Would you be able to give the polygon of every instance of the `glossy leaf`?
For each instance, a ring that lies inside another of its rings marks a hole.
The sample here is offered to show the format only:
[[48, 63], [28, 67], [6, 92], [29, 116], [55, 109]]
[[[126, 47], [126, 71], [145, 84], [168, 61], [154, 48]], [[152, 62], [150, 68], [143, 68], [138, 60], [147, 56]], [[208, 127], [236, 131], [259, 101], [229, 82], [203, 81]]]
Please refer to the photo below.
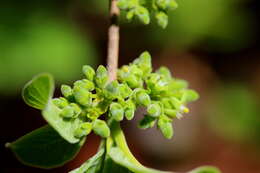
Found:
[[53, 104], [54, 103], [50, 100], [48, 104], [42, 112], [43, 117], [62, 137], [70, 143], [74, 143], [79, 142], [79, 139], [74, 136], [74, 130], [78, 128], [80, 123], [80, 119], [64, 119], [60, 114], [62, 110]]
[[221, 173], [220, 170], [214, 167], [210, 166], [204, 166], [197, 168], [187, 173]]
[[102, 173], [135, 173], [131, 171], [125, 167], [119, 164], [118, 164], [115, 162], [109, 157], [107, 157], [104, 164], [104, 169], [103, 167]]
[[29, 133], [15, 141], [16, 142], [6, 144], [7, 147], [11, 149], [19, 160], [23, 163], [30, 166], [44, 168], [52, 168], [60, 166], [73, 159], [80, 149], [82, 143], [72, 144], [69, 143], [60, 136], [53, 128], [47, 125]]
[[48, 102], [49, 98], [52, 97], [54, 90], [54, 82], [53, 78], [50, 74], [46, 73], [44, 73], [36, 76], [30, 81], [27, 83], [23, 89], [22, 94], [23, 100], [24, 98], [25, 103], [34, 108], [42, 110]]
[[100, 171], [102, 167], [103, 161], [105, 156], [105, 152], [104, 148], [103, 148], [99, 150], [97, 154], [92, 157], [84, 163], [78, 168], [74, 170], [69, 172], [70, 173], [95, 173]]
[[116, 147], [112, 147], [109, 152], [108, 154], [114, 162], [126, 168], [135, 173], [170, 173], [168, 172], [155, 170], [153, 169], [147, 168], [143, 166], [136, 164], [133, 162], [131, 162], [129, 158], [124, 153], [120, 148]]

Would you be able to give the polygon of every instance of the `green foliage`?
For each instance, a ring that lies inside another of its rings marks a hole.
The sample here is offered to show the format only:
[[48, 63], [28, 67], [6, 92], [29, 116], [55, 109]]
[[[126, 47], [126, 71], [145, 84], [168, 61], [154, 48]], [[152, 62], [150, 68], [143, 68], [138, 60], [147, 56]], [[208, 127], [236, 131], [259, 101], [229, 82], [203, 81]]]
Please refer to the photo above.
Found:
[[70, 144], [65, 140], [52, 128], [48, 124], [46, 126], [39, 128], [11, 143], [7, 143], [6, 146], [12, 150], [20, 161], [25, 164], [31, 166], [43, 168], [52, 168], [60, 166], [73, 159], [78, 152], [81, 147], [82, 143]]
[[[48, 74], [42, 74], [35, 77], [29, 82], [25, 86], [23, 94], [23, 98], [28, 105], [36, 108], [42, 110], [42, 115], [52, 128], [56, 130], [59, 135], [69, 143], [76, 144], [83, 140], [92, 131], [103, 138], [109, 139], [112, 131], [111, 126], [107, 123], [110, 121], [122, 121], [125, 117], [129, 120], [133, 119], [135, 110], [139, 107], [146, 107], [147, 113], [139, 123], [139, 127], [143, 129], [150, 128], [156, 124], [164, 136], [169, 139], [173, 136], [172, 121], [173, 118], [180, 118], [182, 114], [188, 112], [186, 106], [188, 102], [196, 100], [198, 96], [194, 90], [187, 89], [187, 85], [182, 85], [183, 82], [178, 79], [173, 78], [169, 70], [165, 67], [160, 68], [157, 72], [152, 72], [151, 57], [148, 52], [143, 52], [138, 59], [127, 65], [124, 66], [118, 70], [118, 80], [108, 82], [108, 76], [106, 68], [100, 65], [96, 71], [89, 66], [84, 66], [82, 70], [85, 75], [86, 79], [78, 80], [73, 84], [73, 88], [67, 85], [61, 85], [61, 91], [64, 97], [56, 98], [52, 98], [54, 87], [53, 78]], [[108, 122], [99, 119], [102, 115], [106, 115], [109, 120]], [[127, 148], [125, 144], [121, 144], [123, 149]]]
[[74, 170], [69, 172], [70, 173], [92, 173], [92, 172], [94, 173], [99, 172], [100, 168], [101, 169], [105, 154], [105, 150], [106, 149], [102, 148], [97, 152], [98, 153], [84, 163], [78, 168]]
[[[146, 167], [139, 163], [130, 151], [127, 145], [123, 132], [120, 127], [120, 122], [125, 118], [128, 120], [134, 119], [135, 111], [140, 107], [146, 110], [143, 118], [138, 125], [142, 129], [150, 128], [156, 125], [166, 139], [170, 139], [173, 135], [172, 121], [176, 118], [181, 118], [183, 114], [189, 112], [187, 105], [189, 102], [197, 100], [199, 96], [195, 91], [188, 89], [188, 85], [186, 81], [174, 78], [166, 67], [162, 67], [154, 72], [152, 68], [151, 57], [148, 52], [144, 52], [133, 62], [118, 69], [117, 80], [109, 81], [109, 77], [107, 69], [101, 65], [95, 70], [91, 67], [87, 65], [81, 68], [85, 78], [74, 82], [73, 86], [65, 85], [60, 86], [63, 97], [53, 98], [54, 85], [54, 81], [51, 75], [47, 74], [40, 74], [27, 83], [23, 91], [23, 99], [30, 106], [41, 110], [43, 118], [47, 121], [49, 125], [36, 130], [7, 145], [23, 163], [32, 166], [43, 168], [51, 168], [60, 166], [72, 159], [84, 143], [86, 138], [92, 131], [101, 137], [102, 141], [99, 150], [96, 155], [91, 158], [78, 168], [69, 173], [168, 173], [152, 169]], [[174, 9], [178, 6], [174, 0], [118, 0], [118, 6], [127, 12], [127, 18], [131, 20], [135, 16], [145, 24], [149, 24], [151, 14], [154, 14], [158, 24], [165, 29], [168, 23], [168, 10]], [[219, 173], [217, 169], [210, 167], [202, 167], [189, 172], [192, 173]]]
[[24, 100], [29, 106], [42, 110], [48, 102], [49, 98], [53, 96], [52, 95], [54, 90], [54, 81], [51, 75], [47, 74], [41, 74], [37, 76], [34, 77], [31, 81], [27, 83], [23, 89], [22, 94]]
[[188, 102], [198, 99], [198, 95], [194, 90], [187, 89], [187, 85], [180, 84], [180, 80], [172, 77], [170, 71], [165, 67], [160, 68], [157, 72], [152, 72], [151, 57], [148, 52], [144, 52], [133, 63], [124, 66], [118, 70], [118, 80], [108, 82], [108, 75], [105, 66], [99, 66], [96, 71], [89, 66], [83, 66], [83, 72], [87, 79], [77, 80], [72, 87], [63, 84], [61, 90], [64, 97], [51, 99], [43, 111], [44, 118], [66, 139], [72, 143], [77, 142], [82, 137], [86, 136], [89, 132], [77, 127], [87, 122], [91, 124], [94, 132], [104, 138], [109, 137], [110, 131], [104, 120], [98, 120], [101, 115], [107, 114], [109, 118], [118, 121], [122, 121], [125, 117], [130, 121], [134, 116], [135, 110], [139, 107], [146, 107], [147, 114], [138, 126], [143, 129], [149, 128], [154, 126], [158, 119], [158, 127], [166, 138], [171, 138], [173, 134], [172, 124], [171, 123], [173, 118], [181, 118], [183, 113], [187, 113], [188, 109], [186, 106]]
[[[49, 124], [48, 129], [56, 130], [55, 135], [62, 139], [64, 147], [69, 146], [80, 146], [84, 141], [87, 135], [92, 131], [103, 138], [103, 142], [97, 155], [90, 159], [79, 168], [71, 172], [73, 173], [100, 172], [106, 173], [111, 172], [161, 173], [161, 171], [150, 169], [143, 166], [136, 160], [129, 150], [122, 132], [118, 123], [125, 118], [129, 120], [133, 119], [135, 110], [139, 107], [143, 107], [147, 110], [144, 118], [140, 121], [139, 126], [142, 129], [152, 128], [156, 123], [158, 128], [168, 140], [173, 136], [172, 119], [177, 118], [181, 118], [183, 113], [188, 113], [187, 103], [198, 99], [198, 94], [194, 91], [187, 88], [187, 83], [181, 80], [173, 78], [170, 72], [166, 67], [162, 67], [153, 73], [151, 62], [151, 57], [148, 52], [144, 52], [133, 62], [118, 69], [118, 80], [108, 82], [108, 76], [107, 69], [103, 66], [99, 66], [96, 71], [89, 66], [83, 66], [82, 70], [85, 75], [86, 79], [77, 80], [72, 87], [65, 85], [60, 86], [63, 97], [57, 98], [52, 98], [54, 87], [53, 78], [48, 74], [41, 74], [32, 79], [24, 88], [23, 97], [27, 104], [41, 110], [44, 118]], [[49, 165], [41, 160], [33, 160], [33, 157], [41, 151], [39, 148], [41, 144], [35, 144], [36, 149], [29, 154], [27, 154], [29, 148], [33, 146], [34, 135], [38, 130], [25, 136], [30, 136], [28, 143], [23, 136], [21, 142], [16, 142], [10, 146], [14, 153], [25, 163], [33, 166], [42, 167], [54, 167], [60, 165], [71, 159], [66, 157], [61, 159], [54, 157], [57, 161], [56, 165], [52, 161]], [[35, 140], [41, 137], [50, 142], [43, 145], [47, 148], [53, 147], [53, 149], [60, 146], [52, 146], [53, 139], [49, 139], [43, 135], [36, 136]], [[106, 116], [106, 120], [100, 120], [101, 116]], [[54, 145], [60, 145], [58, 142]], [[22, 151], [18, 149], [22, 147]]]
[[126, 11], [126, 19], [131, 20], [135, 17], [136, 17], [144, 24], [149, 24], [151, 20], [151, 15], [154, 15], [157, 22], [160, 27], [165, 28], [168, 24], [168, 16], [167, 14], [169, 10], [173, 10], [174, 9], [178, 6], [175, 0], [118, 0], [118, 7], [122, 10]]

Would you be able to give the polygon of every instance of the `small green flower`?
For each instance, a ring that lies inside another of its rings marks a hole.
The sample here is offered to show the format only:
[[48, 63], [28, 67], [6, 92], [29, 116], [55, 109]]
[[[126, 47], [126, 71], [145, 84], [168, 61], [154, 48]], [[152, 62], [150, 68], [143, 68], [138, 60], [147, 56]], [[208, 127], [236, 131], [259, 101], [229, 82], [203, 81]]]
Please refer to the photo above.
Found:
[[185, 103], [195, 101], [199, 98], [199, 95], [193, 90], [188, 89], [190, 90], [185, 90], [183, 94], [182, 101], [183, 102]]
[[150, 104], [147, 109], [148, 116], [149, 115], [153, 117], [159, 117], [157, 116], [161, 115], [162, 111], [160, 105], [156, 103], [152, 103], [154, 104]]
[[97, 69], [95, 77], [95, 81], [96, 85], [100, 88], [104, 88], [106, 85], [108, 81], [108, 73], [106, 68], [102, 65], [100, 65]]
[[156, 17], [158, 25], [162, 27], [162, 28], [166, 28], [168, 24], [168, 16], [165, 12], [161, 11], [160, 11], [156, 13]]
[[80, 107], [76, 104], [74, 103], [70, 103], [70, 105], [73, 109], [74, 113], [74, 117], [77, 117], [82, 111]]
[[95, 75], [95, 71], [94, 70], [91, 66], [87, 65], [83, 66], [82, 70], [84, 75], [85, 75], [88, 80], [93, 81]]
[[60, 98], [56, 98], [52, 99], [53, 104], [59, 108], [62, 109], [66, 107], [66, 105], [67, 107], [69, 103], [68, 102], [65, 98], [61, 97]]
[[150, 23], [150, 15], [148, 10], [146, 10], [148, 9], [142, 6], [139, 6], [135, 8], [135, 12], [137, 16], [142, 23], [147, 25], [148, 24]]
[[135, 112], [135, 109], [130, 107], [127, 107], [125, 110], [125, 116], [127, 120], [132, 120], [134, 116]]
[[67, 98], [71, 97], [73, 93], [71, 87], [67, 85], [62, 85], [61, 88], [61, 92], [63, 96]]
[[83, 106], [90, 106], [92, 102], [91, 93], [87, 90], [83, 88], [76, 86], [73, 89], [73, 94], [75, 98], [76, 102]]
[[156, 118], [146, 115], [145, 115], [143, 119], [139, 122], [138, 127], [142, 129], [145, 129], [150, 128], [154, 126], [156, 121]]
[[93, 91], [95, 88], [95, 86], [93, 82], [89, 80], [85, 79], [81, 80], [79, 80], [74, 83], [74, 87], [77, 87], [88, 90], [89, 91]]
[[124, 99], [130, 96], [133, 91], [132, 90], [127, 84], [119, 84], [119, 88], [120, 96]]
[[67, 106], [64, 108], [62, 110], [60, 114], [61, 117], [66, 118], [72, 118], [74, 115], [74, 111], [72, 107], [68, 105], [69, 106]]
[[158, 121], [158, 127], [162, 133], [165, 138], [170, 139], [172, 138], [173, 134], [173, 129], [172, 124], [170, 119], [165, 116], [160, 116], [159, 120]]
[[88, 135], [91, 131], [92, 129], [92, 124], [88, 122], [84, 122], [86, 123], [82, 123], [79, 128], [76, 129], [74, 133], [74, 136], [78, 138], [81, 138]]
[[92, 127], [93, 127], [93, 131], [98, 135], [104, 138], [106, 138], [110, 136], [110, 130], [108, 126], [105, 121], [97, 119], [93, 122]]
[[135, 97], [137, 104], [144, 106], [148, 106], [151, 102], [150, 96], [144, 91], [146, 90], [138, 89], [134, 91], [135, 95]]
[[105, 89], [106, 89], [107, 92], [108, 90], [107, 96], [109, 99], [113, 99], [119, 96], [120, 94], [120, 90], [119, 85], [117, 81], [113, 81], [111, 82], [107, 85]]
[[109, 114], [114, 120], [118, 121], [122, 121], [124, 117], [124, 110], [122, 106], [118, 103], [114, 103], [116, 102], [112, 103], [111, 102], [109, 110]]
[[178, 5], [175, 0], [156, 0], [156, 5], [160, 8], [166, 10], [164, 9], [168, 9], [172, 10], [177, 8], [178, 6]]
[[165, 77], [167, 80], [171, 80], [172, 78], [172, 76], [170, 70], [166, 67], [160, 67], [156, 72], [156, 73], [161, 75]]

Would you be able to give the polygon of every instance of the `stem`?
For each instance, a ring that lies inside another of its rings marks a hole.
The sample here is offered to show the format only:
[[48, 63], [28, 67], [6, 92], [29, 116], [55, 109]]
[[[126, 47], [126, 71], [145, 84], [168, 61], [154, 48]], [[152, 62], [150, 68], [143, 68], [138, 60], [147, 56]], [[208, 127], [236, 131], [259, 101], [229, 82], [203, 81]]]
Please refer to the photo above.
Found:
[[[116, 79], [117, 75], [118, 62], [119, 48], [119, 23], [118, 23], [120, 12], [119, 8], [117, 6], [117, 0], [110, 0], [110, 24], [108, 32], [108, 47], [107, 64], [109, 79], [111, 81]], [[112, 120], [111, 124], [110, 124], [112, 140], [121, 148], [134, 163], [140, 165], [140, 164], [135, 158], [130, 151], [128, 147], [125, 139], [124, 134], [120, 126], [120, 123]]]
[[107, 66], [108, 70], [109, 78], [110, 81], [115, 80], [117, 75], [118, 62], [119, 50], [119, 22], [118, 24], [119, 19], [120, 11], [118, 7], [117, 6], [117, 0], [110, 0], [110, 25], [108, 31], [108, 43], [107, 62]]

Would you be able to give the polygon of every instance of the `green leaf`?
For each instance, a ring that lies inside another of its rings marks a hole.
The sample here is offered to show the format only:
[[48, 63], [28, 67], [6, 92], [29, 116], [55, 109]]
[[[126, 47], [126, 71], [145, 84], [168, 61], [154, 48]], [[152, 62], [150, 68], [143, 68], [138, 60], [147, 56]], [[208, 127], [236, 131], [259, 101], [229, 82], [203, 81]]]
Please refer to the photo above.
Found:
[[43, 117], [62, 137], [70, 143], [75, 143], [79, 142], [79, 139], [74, 136], [74, 133], [75, 131], [79, 126], [81, 122], [81, 120], [79, 119], [64, 119], [60, 114], [62, 110], [56, 106], [55, 106], [51, 100], [50, 99], [48, 104], [42, 112]]
[[105, 149], [103, 148], [101, 148], [96, 155], [95, 155], [88, 160], [84, 163], [78, 168], [69, 172], [70, 173], [95, 173], [101, 170], [103, 162], [105, 155], [104, 156], [105, 152]]
[[36, 76], [30, 81], [27, 83], [23, 89], [22, 94], [23, 100], [24, 98], [25, 103], [34, 108], [42, 110], [48, 102], [49, 98], [51, 98], [53, 94], [54, 90], [54, 82], [53, 78], [50, 74], [46, 73], [44, 73]]
[[107, 157], [104, 164], [104, 169], [103, 167], [102, 173], [135, 173], [131, 171], [125, 167], [122, 166], [113, 161], [110, 157]]
[[204, 166], [197, 168], [187, 173], [220, 173], [222, 172], [218, 169], [214, 167], [210, 166]]
[[137, 164], [133, 163], [135, 162], [130, 161], [130, 157], [129, 159], [125, 154], [120, 148], [116, 147], [112, 147], [108, 153], [109, 157], [116, 163], [126, 168], [135, 173], [170, 173], [168, 172], [155, 170], [153, 169], [147, 168], [141, 165]]
[[11, 149], [19, 160], [23, 163], [30, 166], [42, 168], [52, 168], [60, 166], [73, 159], [80, 149], [83, 142], [75, 144], [71, 144], [62, 138], [60, 136], [53, 128], [48, 125], [46, 125], [29, 133], [15, 141], [11, 143], [7, 143], [6, 146]]

